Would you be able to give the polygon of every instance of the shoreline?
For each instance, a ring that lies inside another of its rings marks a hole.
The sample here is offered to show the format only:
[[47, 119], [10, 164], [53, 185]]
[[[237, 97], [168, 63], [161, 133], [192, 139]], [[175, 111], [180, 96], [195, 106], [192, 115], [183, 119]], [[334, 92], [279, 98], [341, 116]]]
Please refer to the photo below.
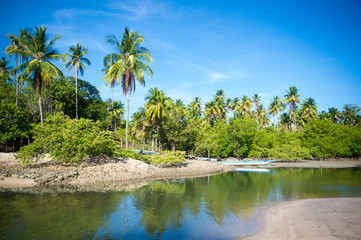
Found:
[[37, 163], [20, 165], [15, 158], [13, 153], [0, 153], [0, 189], [20, 189], [29, 188], [37, 186], [64, 186], [87, 185], [89, 189], [93, 184], [95, 189], [101, 189], [95, 186], [107, 185], [106, 189], [111, 190], [111, 185], [115, 188], [123, 188], [117, 185], [127, 186], [130, 181], [132, 185], [137, 186], [136, 182], [140, 182], [144, 183], [160, 179], [185, 178], [209, 176], [231, 171], [238, 168], [256, 168], [263, 169], [289, 167], [312, 168], [338, 168], [361, 167], [361, 159], [355, 159], [325, 160], [321, 161], [303, 160], [295, 162], [277, 162], [265, 165], [247, 166], [236, 166], [224, 165], [219, 162], [215, 162], [198, 160], [189, 160], [177, 166], [169, 167], [161, 167], [147, 164], [141, 161], [133, 159], [107, 158], [96, 159], [96, 163], [64, 164], [60, 164], [52, 163], [49, 158], [40, 159]]
[[258, 228], [257, 232], [251, 235], [239, 239], [246, 240], [277, 239], [279, 240], [298, 239], [358, 239], [361, 235], [361, 228], [359, 227], [361, 222], [361, 198], [319, 198], [317, 199], [312, 199], [296, 200], [280, 203], [268, 208], [258, 224]]
[[138, 186], [137, 182], [141, 182], [143, 185], [154, 180], [164, 179], [183, 178], [200, 177], [213, 175], [234, 170], [234, 167], [206, 161], [189, 160], [176, 166], [170, 167], [161, 167], [147, 164], [141, 161], [133, 159], [128, 159], [104, 158], [96, 163], [85, 163], [69, 165], [49, 163], [49, 159], [41, 159], [40, 163], [19, 165], [15, 159], [13, 154], [8, 154], [0, 153], [0, 190], [5, 189], [22, 190], [39, 186], [42, 187], [61, 187], [78, 188], [75, 186], [85, 189], [89, 189], [102, 190], [102, 186], [108, 190], [129, 188], [129, 185]]

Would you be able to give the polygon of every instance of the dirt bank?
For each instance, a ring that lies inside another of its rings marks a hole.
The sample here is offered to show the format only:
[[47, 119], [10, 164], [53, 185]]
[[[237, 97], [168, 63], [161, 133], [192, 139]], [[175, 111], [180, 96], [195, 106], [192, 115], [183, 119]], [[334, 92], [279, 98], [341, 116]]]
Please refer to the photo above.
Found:
[[360, 239], [361, 233], [361, 198], [332, 198], [328, 199], [314, 199], [300, 200], [281, 203], [268, 209], [263, 217], [263, 227], [255, 234], [240, 239], [254, 240], [263, 239], [276, 239], [280, 240], [301, 239]]
[[203, 176], [211, 175], [233, 170], [233, 167], [211, 162], [194, 160], [188, 160], [184, 163], [174, 167], [165, 168], [147, 164], [141, 161], [130, 159], [97, 159], [96, 163], [93, 162], [74, 165], [66, 165], [51, 163], [49, 159], [42, 159], [37, 163], [20, 165], [15, 158], [13, 154], [5, 153], [0, 153], [0, 187], [7, 188], [29, 187], [37, 185], [84, 185], [117, 182], [142, 181], [166, 178], [179, 178]]

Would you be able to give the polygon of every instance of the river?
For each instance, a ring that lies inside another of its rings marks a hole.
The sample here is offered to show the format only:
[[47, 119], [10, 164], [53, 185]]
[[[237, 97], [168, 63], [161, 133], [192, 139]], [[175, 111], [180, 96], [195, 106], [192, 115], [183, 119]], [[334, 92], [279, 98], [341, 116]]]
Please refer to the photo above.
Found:
[[260, 172], [231, 172], [208, 177], [154, 181], [147, 185], [131, 191], [109, 191], [105, 192], [91, 191], [66, 192], [54, 190], [50, 191], [13, 191], [1, 189], [0, 194], [0, 239], [235, 239], [253, 233], [256, 229], [257, 221], [265, 209], [279, 202], [302, 199], [340, 197], [361, 197], [361, 168], [334, 169], [310, 168], [277, 168], [268, 173]]

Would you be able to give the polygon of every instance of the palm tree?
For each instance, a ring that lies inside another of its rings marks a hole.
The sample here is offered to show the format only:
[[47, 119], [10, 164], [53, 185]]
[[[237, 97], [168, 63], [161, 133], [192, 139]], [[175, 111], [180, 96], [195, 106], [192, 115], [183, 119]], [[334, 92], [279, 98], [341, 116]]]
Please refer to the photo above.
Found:
[[343, 108], [342, 117], [344, 125], [354, 125], [356, 122], [357, 116], [360, 111], [360, 107], [356, 106], [358, 105], [350, 104], [345, 104]]
[[172, 100], [170, 98], [166, 97], [163, 91], [159, 91], [157, 88], [153, 88], [151, 89], [150, 89], [145, 98], [146, 102], [145, 107], [146, 110], [146, 114], [150, 119], [153, 122], [159, 119], [161, 119], [166, 115], [172, 104]]
[[317, 110], [316, 101], [312, 98], [308, 98], [303, 102], [301, 112], [302, 117], [307, 119], [314, 118], [317, 116]]
[[[5, 52], [10, 56], [15, 55], [15, 63], [16, 67], [23, 62], [25, 56], [21, 54], [17, 53], [16, 53], [12, 50], [22, 50], [22, 52], [25, 48], [25, 39], [27, 35], [25, 30], [24, 29], [20, 29], [20, 35], [18, 36], [12, 33], [8, 34], [8, 38], [11, 42], [11, 44], [5, 48]], [[18, 101], [19, 87], [19, 70], [17, 70], [16, 73], [16, 106], [18, 105]]]
[[294, 130], [296, 127], [296, 114], [295, 112], [297, 104], [301, 104], [301, 103], [298, 97], [302, 94], [299, 94], [298, 91], [299, 91], [295, 86], [291, 86], [288, 91], [286, 90], [287, 95], [284, 95], [285, 98], [284, 102], [289, 105], [290, 110], [293, 121]]
[[202, 106], [201, 99], [199, 97], [195, 97], [189, 105], [189, 107], [191, 111], [191, 112], [194, 116], [196, 118], [200, 116], [202, 111]]
[[252, 101], [255, 105], [255, 109], [257, 110], [262, 101], [261, 96], [257, 94], [254, 94], [252, 97]]
[[286, 130], [284, 131], [291, 131], [292, 129], [292, 120], [290, 116], [290, 114], [285, 112], [286, 113], [281, 114], [280, 119], [280, 126]]
[[73, 69], [73, 75], [76, 81], [76, 119], [78, 119], [78, 80], [77, 82], [78, 76], [78, 72], [82, 76], [86, 70], [86, 68], [85, 64], [89, 65], [91, 64], [90, 60], [84, 57], [85, 54], [88, 53], [88, 50], [78, 43], [76, 44], [78, 45], [70, 47], [69, 52], [64, 55], [68, 57], [68, 62], [65, 63], [65, 67], [69, 70]]
[[261, 97], [260, 95], [256, 94], [254, 94], [252, 98], [252, 101], [255, 105], [256, 117], [257, 127], [257, 131], [258, 129], [258, 108], [260, 103], [262, 102]]
[[8, 66], [9, 62], [10, 61], [6, 61], [5, 57], [2, 57], [0, 61], [0, 80], [4, 80], [7, 81], [10, 77], [10, 73], [11, 67]]
[[328, 113], [327, 112], [323, 110], [324, 111], [319, 112], [317, 118], [321, 120], [325, 120], [330, 118]]
[[266, 113], [266, 109], [264, 109], [262, 104], [258, 106], [256, 114], [257, 114], [257, 126], [259, 126], [263, 127], [269, 124], [269, 120]]
[[239, 98], [237, 97], [235, 97], [232, 102], [232, 109], [235, 117], [236, 115], [237, 117], [238, 112], [240, 108], [241, 102]]
[[219, 115], [221, 115], [221, 112], [218, 106], [218, 105], [214, 99], [213, 101], [209, 102], [206, 103], [205, 107], [205, 111], [204, 115], [207, 121], [210, 125], [214, 125], [213, 124], [216, 120]]
[[118, 52], [107, 55], [104, 59], [104, 65], [107, 66], [107, 64], [111, 65], [107, 73], [103, 79], [114, 80], [119, 84], [119, 78], [121, 78], [121, 85], [124, 93], [127, 97], [126, 134], [126, 148], [128, 148], [128, 136], [129, 114], [129, 99], [130, 93], [135, 91], [135, 80], [136, 80], [143, 85], [145, 84], [144, 73], [150, 76], [154, 75], [151, 69], [146, 63], [151, 63], [152, 59], [149, 50], [141, 46], [144, 40], [144, 36], [136, 32], [129, 30], [126, 26], [121, 43], [117, 40], [116, 36], [112, 34], [107, 37], [106, 41], [115, 46]]
[[132, 121], [131, 125], [132, 131], [135, 135], [136, 136], [141, 137], [145, 137], [146, 135], [146, 127], [150, 124], [149, 120], [146, 115], [146, 111], [144, 107], [143, 109], [142, 107], [138, 109], [138, 112], [134, 113], [132, 117]]
[[24, 49], [12, 49], [8, 52], [11, 54], [17, 54], [21, 56], [25, 59], [25, 62], [13, 69], [14, 71], [23, 70], [22, 74], [19, 76], [22, 83], [29, 78], [33, 83], [34, 90], [37, 94], [39, 99], [39, 107], [41, 123], [43, 124], [43, 119], [41, 98], [41, 94], [42, 86], [47, 87], [49, 86], [51, 80], [53, 80], [59, 77], [64, 77], [62, 72], [56, 66], [51, 63], [51, 61], [60, 60], [65, 60], [63, 55], [57, 53], [56, 49], [53, 49], [53, 46], [56, 40], [60, 39], [60, 35], [55, 35], [49, 42], [46, 32], [47, 27], [35, 27], [35, 32], [25, 31], [24, 44]]
[[[283, 111], [285, 107], [278, 96], [277, 96], [273, 98], [269, 106], [269, 113], [273, 115], [274, 125], [275, 129], [277, 124], [277, 130], [278, 128], [278, 113], [282, 112]], [[277, 121], [276, 123], [275, 116], [277, 117]]]
[[341, 115], [340, 111], [336, 108], [332, 108], [334, 107], [328, 109], [328, 116], [334, 124], [337, 124], [341, 117]]
[[245, 95], [244, 95], [241, 100], [240, 106], [240, 110], [243, 117], [250, 118], [251, 116], [251, 112], [252, 102], [250, 98], [249, 98]]
[[217, 117], [220, 119], [226, 119], [227, 112], [226, 101], [225, 94], [223, 90], [218, 90], [216, 93], [216, 94], [213, 101], [214, 101], [216, 106], [214, 106], [218, 109], [217, 112], [218, 112]]

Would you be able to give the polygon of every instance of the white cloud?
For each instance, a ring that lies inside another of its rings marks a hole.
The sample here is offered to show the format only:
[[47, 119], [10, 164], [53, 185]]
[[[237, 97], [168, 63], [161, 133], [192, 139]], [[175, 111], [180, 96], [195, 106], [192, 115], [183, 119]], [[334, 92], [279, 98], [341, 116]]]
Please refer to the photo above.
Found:
[[56, 21], [63, 21], [68, 19], [72, 19], [78, 17], [88, 16], [107, 17], [116, 17], [119, 15], [118, 14], [110, 12], [111, 11], [103, 11], [88, 9], [83, 9], [70, 8], [66, 9], [63, 9], [55, 11], [53, 15]]
[[212, 83], [215, 83], [223, 80], [227, 78], [228, 78], [228, 76], [224, 74], [220, 73], [212, 72], [210, 72], [208, 73], [210, 78], [209, 77], [209, 81]]
[[117, 9], [124, 13], [123, 17], [125, 17], [134, 21], [141, 20], [148, 18], [154, 17], [173, 18], [176, 16], [175, 11], [170, 4], [170, 3], [154, 1], [155, 0], [133, 0], [129, 1], [120, 1], [116, 3], [112, 2], [108, 5], [112, 9]]

